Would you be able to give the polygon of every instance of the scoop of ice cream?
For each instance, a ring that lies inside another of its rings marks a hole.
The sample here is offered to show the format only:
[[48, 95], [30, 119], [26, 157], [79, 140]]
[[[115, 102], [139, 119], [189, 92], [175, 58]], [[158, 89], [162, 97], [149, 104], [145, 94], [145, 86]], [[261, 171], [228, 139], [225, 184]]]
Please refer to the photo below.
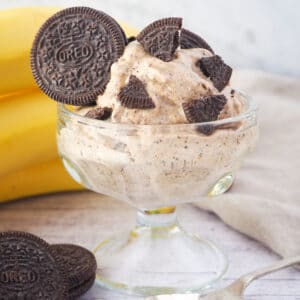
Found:
[[[214, 86], [212, 82], [201, 70], [195, 63], [201, 58], [213, 56], [211, 52], [205, 49], [198, 48], [190, 49], [178, 49], [176, 52], [176, 58], [169, 62], [165, 62], [147, 53], [139, 42], [135, 41], [128, 44], [122, 56], [111, 66], [111, 78], [103, 95], [100, 95], [97, 100], [97, 106], [112, 108], [111, 121], [116, 123], [137, 124], [165, 124], [188, 123], [182, 105], [183, 103], [206, 96], [223, 94], [227, 97], [227, 102], [224, 108], [220, 113], [219, 118], [224, 118], [236, 115], [240, 113], [242, 109], [240, 102], [232, 90], [229, 85], [220, 93]], [[120, 101], [119, 96], [121, 89], [127, 85], [132, 74], [140, 80], [154, 104], [154, 108], [140, 109], [134, 109], [125, 107]], [[82, 113], [86, 112], [85, 108]]]
[[[188, 124], [175, 126], [174, 124], [195, 123], [193, 116], [201, 116], [204, 111], [214, 120], [226, 118], [240, 114], [250, 106], [248, 100], [227, 85], [228, 80], [222, 80], [222, 76], [212, 76], [217, 74], [215, 65], [210, 63], [210, 57], [220, 62], [220, 58], [208, 50], [201, 48], [177, 49], [172, 60], [167, 62], [147, 53], [139, 42], [132, 42], [127, 45], [123, 54], [111, 67], [111, 77], [105, 91], [98, 99], [96, 107], [80, 108], [79, 112], [87, 117], [109, 121], [98, 127], [93, 119], [83, 123], [81, 118], [67, 120], [58, 135], [58, 146], [62, 157], [66, 157], [75, 174], [92, 190], [124, 200], [141, 209], [149, 209], [177, 204], [177, 203], [198, 201], [200, 196], [206, 196], [210, 188], [216, 184], [220, 178], [229, 174], [234, 174], [240, 164], [241, 159], [254, 146], [257, 135], [257, 127], [255, 118], [247, 118], [228, 122], [217, 127]], [[121, 126], [112, 123], [129, 124], [173, 124], [168, 126]], [[201, 105], [213, 101], [217, 106], [217, 114], [215, 107]], [[205, 69], [200, 66], [204, 59], [206, 63]], [[144, 107], [136, 108], [141, 102]]]

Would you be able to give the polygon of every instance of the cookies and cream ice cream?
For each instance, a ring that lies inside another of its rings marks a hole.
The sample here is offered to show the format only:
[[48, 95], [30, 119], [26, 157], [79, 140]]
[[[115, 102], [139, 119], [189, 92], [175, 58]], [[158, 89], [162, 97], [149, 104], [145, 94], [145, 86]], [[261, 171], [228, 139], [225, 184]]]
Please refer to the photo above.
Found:
[[[127, 202], [141, 209], [151, 209], [183, 202], [190, 202], [199, 200], [201, 196], [205, 196], [218, 180], [224, 176], [236, 172], [244, 155], [252, 149], [256, 142], [257, 129], [255, 125], [255, 117], [221, 124], [212, 133], [206, 134], [201, 129], [201, 123], [193, 124], [189, 123], [182, 104], [192, 100], [213, 95], [224, 95], [227, 101], [217, 117], [219, 121], [240, 115], [250, 108], [244, 96], [227, 86], [220, 92], [195, 63], [201, 58], [214, 56], [208, 49], [177, 49], [176, 58], [169, 62], [165, 62], [147, 53], [137, 40], [127, 45], [123, 54], [111, 67], [111, 78], [104, 93], [97, 98], [97, 106], [80, 108], [76, 112], [79, 116], [70, 119], [58, 134], [59, 150], [70, 173], [89, 188], [95, 191], [109, 195]], [[132, 75], [138, 78], [146, 88], [148, 97], [154, 102], [147, 109], [125, 107], [120, 100], [120, 91], [127, 85]], [[99, 114], [101, 121], [89, 119], [86, 115], [97, 119], [97, 108], [110, 109], [104, 118]]]
[[[111, 66], [111, 77], [106, 87], [104, 94], [97, 97], [97, 106], [112, 108], [112, 113], [109, 121], [116, 123], [133, 124], [169, 124], [188, 123], [182, 104], [202, 97], [221, 94], [226, 96], [227, 102], [218, 117], [220, 119], [226, 118], [240, 114], [243, 110], [242, 104], [230, 86], [226, 86], [222, 92], [218, 91], [212, 82], [196, 64], [201, 58], [214, 56], [209, 50], [199, 48], [189, 49], [178, 49], [176, 52], [176, 58], [169, 62], [165, 62], [147, 53], [138, 41], [133, 41], [126, 47], [122, 56]], [[128, 108], [121, 103], [119, 99], [120, 90], [127, 85], [132, 75], [136, 76], [144, 85], [150, 98], [151, 98], [155, 107], [148, 109], [134, 109]], [[78, 111], [83, 114], [89, 109], [85, 109]]]
[[42, 90], [56, 101], [77, 106], [73, 111], [60, 103], [57, 139], [59, 152], [67, 169], [74, 178], [90, 189], [128, 202], [140, 209], [151, 209], [183, 202], [197, 201], [201, 196], [205, 196], [220, 179], [236, 172], [244, 155], [254, 147], [257, 135], [256, 114], [250, 101], [230, 87], [231, 68], [212, 49], [201, 37], [183, 28], [181, 18], [168, 18], [156, 21], [141, 31], [134, 41], [128, 41], [122, 29], [116, 21], [101, 11], [83, 7], [66, 9], [54, 15], [43, 25], [34, 42], [31, 55], [31, 62], [34, 78]]
[[151, 209], [181, 203], [198, 201], [209, 192], [212, 187], [225, 175], [230, 174], [234, 175], [245, 155], [254, 147], [257, 137], [257, 129], [254, 116], [240, 124], [238, 129], [227, 128], [216, 130], [212, 135], [207, 136], [197, 131], [197, 127], [191, 124], [177, 125], [156, 125], [150, 126], [114, 124], [110, 122], [106, 124], [97, 125], [98, 121], [86, 122], [81, 118], [74, 115], [70, 118], [61, 111], [60, 119], [61, 125], [57, 138], [59, 151], [67, 168], [72, 176], [90, 189], [116, 198], [127, 202], [140, 209]]

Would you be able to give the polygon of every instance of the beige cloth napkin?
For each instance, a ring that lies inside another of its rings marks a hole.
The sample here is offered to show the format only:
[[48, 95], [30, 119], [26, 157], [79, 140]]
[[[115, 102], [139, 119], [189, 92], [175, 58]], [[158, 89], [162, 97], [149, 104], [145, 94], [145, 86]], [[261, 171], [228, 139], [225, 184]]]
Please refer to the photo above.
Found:
[[233, 77], [231, 85], [251, 95], [259, 106], [260, 139], [256, 149], [245, 161], [237, 175], [231, 190], [220, 196], [206, 199], [196, 204], [200, 207], [214, 212], [225, 222], [234, 228], [262, 242], [279, 254], [285, 257], [300, 254], [300, 79], [293, 79], [276, 76], [260, 72], [238, 71]]

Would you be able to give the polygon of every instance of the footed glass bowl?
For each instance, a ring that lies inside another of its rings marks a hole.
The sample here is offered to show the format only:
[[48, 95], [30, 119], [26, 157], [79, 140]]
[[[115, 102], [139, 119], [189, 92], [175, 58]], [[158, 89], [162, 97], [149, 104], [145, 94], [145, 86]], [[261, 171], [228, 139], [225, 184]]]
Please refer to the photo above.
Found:
[[57, 138], [58, 148], [65, 167], [74, 179], [93, 191], [107, 195], [126, 202], [137, 209], [137, 226], [129, 232], [123, 232], [98, 244], [95, 250], [95, 254], [100, 266], [96, 280], [103, 286], [131, 294], [144, 295], [197, 292], [209, 288], [223, 276], [227, 268], [226, 256], [211, 242], [187, 233], [177, 221], [175, 208], [176, 204], [200, 201], [202, 197], [215, 196], [225, 192], [231, 185], [235, 175], [243, 159], [255, 146], [258, 134], [256, 107], [250, 99], [241, 94], [240, 98], [245, 110], [238, 116], [212, 122], [193, 124], [153, 125], [133, 125], [119, 124], [91, 119], [75, 113], [60, 103], [58, 107], [58, 125]]

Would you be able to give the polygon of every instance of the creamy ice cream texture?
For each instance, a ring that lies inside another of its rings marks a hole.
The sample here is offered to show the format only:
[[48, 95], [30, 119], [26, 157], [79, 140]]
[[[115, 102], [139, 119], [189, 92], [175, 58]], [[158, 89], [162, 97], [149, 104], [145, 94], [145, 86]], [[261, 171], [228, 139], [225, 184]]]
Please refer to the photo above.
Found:
[[[209, 50], [199, 48], [189, 49], [176, 49], [176, 56], [172, 61], [166, 62], [155, 57], [147, 53], [138, 41], [133, 41], [127, 45], [123, 54], [111, 67], [111, 78], [103, 95], [100, 95], [97, 100], [97, 106], [102, 107], [108, 107], [112, 108], [112, 113], [110, 121], [115, 123], [136, 124], [169, 124], [188, 123], [182, 105], [183, 103], [206, 96], [223, 94], [227, 99], [227, 103], [218, 118], [221, 119], [240, 114], [243, 109], [242, 105], [237, 96], [232, 90], [230, 86], [225, 87], [223, 91], [219, 92], [214, 86], [211, 80], [206, 76], [196, 64], [199, 59], [214, 56]], [[155, 107], [150, 109], [131, 109], [123, 106], [119, 100], [119, 93], [122, 87], [127, 85], [131, 75], [135, 76], [143, 82], [148, 94], [154, 102]], [[85, 114], [88, 108], [78, 110], [80, 114]]]
[[[242, 159], [255, 145], [257, 136], [256, 118], [237, 121], [232, 128], [216, 129], [210, 136], [197, 131], [197, 126], [188, 123], [182, 104], [204, 97], [214, 95], [224, 95], [227, 100], [217, 119], [222, 119], [239, 115], [249, 106], [246, 100], [228, 85], [220, 91], [215, 87], [213, 81], [196, 65], [199, 59], [214, 56], [212, 52], [203, 48], [183, 49], [177, 48], [173, 60], [166, 62], [148, 53], [138, 41], [133, 41], [126, 46], [123, 55], [111, 66], [111, 76], [104, 93], [97, 98], [97, 106], [78, 108], [77, 113], [84, 115], [92, 109], [101, 107], [112, 108], [111, 116], [105, 121], [93, 120], [92, 124], [84, 124], [81, 119], [72, 118], [66, 121], [58, 133], [58, 147], [66, 166], [74, 177], [92, 190], [118, 198], [142, 209], [150, 209], [185, 202], [197, 201], [202, 196], [207, 194], [209, 190], [223, 175], [236, 173]], [[121, 89], [127, 85], [132, 74], [141, 81], [154, 104], [154, 108], [136, 109], [125, 107], [119, 99]], [[150, 125], [165, 124], [166, 126], [127, 127], [122, 124], [146, 124]]]

